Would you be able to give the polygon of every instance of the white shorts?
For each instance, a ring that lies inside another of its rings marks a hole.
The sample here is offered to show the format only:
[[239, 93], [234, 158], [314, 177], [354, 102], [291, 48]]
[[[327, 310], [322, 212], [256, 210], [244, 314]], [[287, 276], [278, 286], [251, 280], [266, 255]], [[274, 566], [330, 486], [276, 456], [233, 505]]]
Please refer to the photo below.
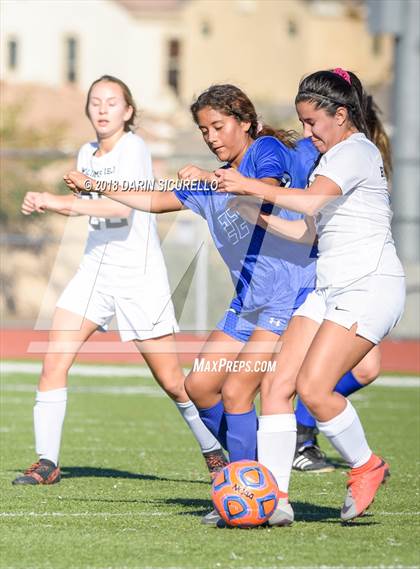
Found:
[[293, 316], [304, 316], [321, 324], [323, 320], [329, 320], [350, 329], [356, 322], [357, 326], [357, 335], [362, 336], [377, 345], [396, 325], [402, 316], [405, 300], [405, 277], [373, 274], [363, 278], [352, 284], [342, 288], [322, 288], [316, 289], [308, 295], [304, 303], [294, 312]]
[[56, 306], [81, 316], [97, 324], [101, 328], [105, 330], [115, 315], [119, 333], [122, 341], [145, 340], [159, 337], [179, 331], [171, 298], [169, 292], [156, 292], [156, 288], [151, 285], [147, 287], [143, 286], [140, 290], [120, 290], [118, 295], [110, 294], [110, 291], [98, 290], [96, 283], [96, 274], [80, 268], [60, 296]]

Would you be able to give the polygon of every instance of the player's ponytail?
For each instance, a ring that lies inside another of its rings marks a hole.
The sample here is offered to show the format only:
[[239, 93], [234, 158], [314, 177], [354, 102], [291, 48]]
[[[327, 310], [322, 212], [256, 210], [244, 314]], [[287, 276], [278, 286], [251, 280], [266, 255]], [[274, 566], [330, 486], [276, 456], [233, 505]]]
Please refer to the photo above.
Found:
[[371, 96], [364, 93], [363, 102], [363, 107], [369, 139], [373, 141], [380, 151], [383, 159], [385, 172], [388, 178], [392, 171], [392, 164], [391, 145], [390, 140], [379, 117], [381, 111]]
[[85, 106], [85, 114], [89, 119], [89, 103], [91, 92], [94, 86], [100, 82], [108, 82], [118, 84], [121, 88], [127, 106], [131, 106], [133, 110], [131, 117], [124, 123], [124, 131], [134, 130], [135, 121], [137, 114], [137, 107], [131, 92], [128, 86], [121, 80], [113, 76], [109, 75], [103, 75], [94, 81], [90, 86], [87, 95]]
[[219, 84], [210, 87], [202, 93], [199, 96], [190, 108], [194, 120], [198, 125], [198, 112], [204, 108], [208, 107], [221, 112], [226, 115], [235, 117], [240, 122], [250, 122], [248, 133], [253, 140], [263, 136], [273, 136], [289, 147], [294, 147], [297, 139], [297, 134], [293, 131], [288, 131], [281, 129], [276, 129], [259, 121], [254, 105], [248, 97], [242, 90], [235, 86], [230, 84]]
[[315, 72], [306, 77], [301, 81], [295, 103], [306, 101], [314, 103], [317, 108], [323, 108], [329, 115], [334, 115], [339, 107], [346, 107], [348, 114], [349, 120], [359, 131], [363, 133], [378, 147], [383, 159], [385, 171], [388, 177], [391, 171], [391, 159], [390, 142], [379, 116], [380, 112], [378, 107], [371, 96], [366, 93], [359, 79], [354, 73], [338, 68], [332, 70]]

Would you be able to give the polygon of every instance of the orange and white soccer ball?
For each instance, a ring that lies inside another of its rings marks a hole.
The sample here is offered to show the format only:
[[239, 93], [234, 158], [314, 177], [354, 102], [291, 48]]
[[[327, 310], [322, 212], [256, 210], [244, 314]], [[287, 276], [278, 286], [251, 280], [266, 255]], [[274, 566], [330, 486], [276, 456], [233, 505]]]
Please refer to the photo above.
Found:
[[214, 506], [223, 520], [230, 526], [246, 528], [258, 526], [266, 522], [275, 510], [279, 497], [279, 490], [273, 475], [266, 467], [258, 462], [250, 460], [244, 460], [231, 463], [221, 470], [214, 479], [212, 486], [212, 498]]

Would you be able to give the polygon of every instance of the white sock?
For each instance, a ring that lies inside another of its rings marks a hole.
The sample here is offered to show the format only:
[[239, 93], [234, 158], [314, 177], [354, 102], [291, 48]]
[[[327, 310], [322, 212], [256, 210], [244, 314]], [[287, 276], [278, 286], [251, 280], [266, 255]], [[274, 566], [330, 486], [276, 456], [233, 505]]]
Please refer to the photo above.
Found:
[[268, 468], [274, 476], [281, 491], [287, 494], [289, 485], [292, 467], [296, 446], [296, 419], [294, 414], [277, 414], [275, 415], [265, 415], [259, 417], [259, 427], [257, 435], [258, 460]]
[[36, 402], [34, 408], [34, 420], [35, 442], [36, 453], [39, 455], [40, 459], [47, 459], [53, 462], [57, 466], [60, 447], [62, 429], [65, 416], [67, 399], [67, 388], [62, 388], [46, 391], [36, 391]]
[[192, 401], [188, 401], [186, 402], [174, 402], [177, 408], [199, 444], [202, 452], [204, 453], [216, 450], [221, 449], [221, 445], [214, 436], [207, 428], [202, 421], [200, 417], [197, 409]]
[[341, 413], [329, 421], [323, 422], [317, 422], [318, 429], [323, 435], [327, 437], [332, 445], [341, 455], [351, 468], [355, 468], [361, 466], [367, 462], [372, 454], [366, 439], [364, 431], [357, 413], [351, 403], [347, 399], [347, 406]]

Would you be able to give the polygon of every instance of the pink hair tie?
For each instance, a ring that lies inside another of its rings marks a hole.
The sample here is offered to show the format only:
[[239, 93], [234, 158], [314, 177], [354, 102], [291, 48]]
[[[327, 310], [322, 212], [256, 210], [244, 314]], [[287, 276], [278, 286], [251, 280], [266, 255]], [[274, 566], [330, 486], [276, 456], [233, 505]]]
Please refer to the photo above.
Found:
[[333, 73], [341, 77], [351, 85], [351, 79], [349, 73], [345, 70], [341, 68], [336, 68], [332, 70]]

